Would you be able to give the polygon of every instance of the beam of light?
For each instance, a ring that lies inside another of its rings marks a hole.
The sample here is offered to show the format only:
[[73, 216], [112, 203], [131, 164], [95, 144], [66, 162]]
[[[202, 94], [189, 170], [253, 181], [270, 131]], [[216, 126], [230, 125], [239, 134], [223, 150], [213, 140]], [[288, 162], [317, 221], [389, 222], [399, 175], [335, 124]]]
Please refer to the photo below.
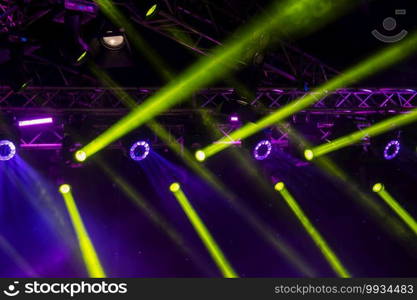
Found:
[[179, 184], [180, 183], [171, 183], [170, 190], [174, 195], [178, 201], [186, 215], [204, 244], [222, 274], [226, 278], [237, 278], [238, 276], [218, 245], [203, 222], [200, 218], [183, 192]]
[[321, 235], [311, 222], [297, 202], [287, 189], [282, 181], [275, 185], [275, 189], [279, 192], [303, 226], [313, 240], [324, 256], [332, 268], [339, 277], [345, 278], [349, 278], [351, 276], [339, 259]]
[[[292, 115], [305, 109], [320, 100], [332, 91], [349, 86], [402, 60], [413, 53], [417, 46], [417, 31], [406, 39], [383, 50], [353, 67], [302, 97], [282, 107], [271, 114], [254, 123], [250, 123], [231, 133], [229, 137], [235, 140], [242, 140], [266, 128], [286, 119]], [[417, 115], [417, 110], [409, 114], [390, 119], [371, 131], [371, 135], [373, 130], [381, 133], [395, 127], [409, 123], [416, 119]], [[343, 142], [339, 141], [327, 145], [323, 145], [320, 149], [309, 149], [305, 156], [311, 159], [316, 155], [316, 151], [322, 151], [326, 154], [325, 149], [332, 148], [340, 148], [339, 143], [347, 145], [354, 138], [356, 142], [365, 136], [358, 133], [355, 137], [348, 137]], [[206, 157], [210, 157], [230, 146], [228, 143], [221, 143], [227, 140], [224, 138], [217, 143], [208, 146], [201, 150], [205, 153]]]
[[18, 252], [7, 240], [8, 239], [4, 238], [0, 233], [0, 249], [14, 261], [27, 276], [32, 277], [37, 277], [39, 276], [29, 264]]
[[47, 118], [43, 118], [27, 120], [20, 121], [18, 122], [18, 126], [21, 127], [37, 125], [45, 124], [49, 124], [53, 123], [53, 118], [49, 117]]
[[310, 159], [341, 149], [348, 146], [359, 142], [366, 137], [371, 137], [379, 135], [389, 131], [391, 131], [416, 121], [417, 119], [417, 109], [414, 109], [409, 112], [404, 114], [395, 116], [382, 121], [369, 127], [342, 137], [336, 139], [328, 143], [317, 146], [311, 149], [306, 149], [311, 151]]
[[389, 206], [409, 227], [416, 235], [417, 233], [417, 223], [415, 219], [402, 207], [398, 201], [396, 201], [386, 189], [384, 185], [380, 183], [376, 183], [373, 187], [373, 191], [379, 195]]
[[70, 186], [66, 184], [60, 186], [59, 190], [65, 200], [65, 204], [78, 239], [79, 245], [84, 262], [88, 273], [91, 278], [105, 278], [106, 276], [100, 261], [93, 244], [83, 222], [79, 212], [72, 194]]
[[[274, 230], [261, 219], [255, 216], [251, 210], [240, 202], [237, 196], [232, 193], [213, 173], [195, 160], [194, 155], [186, 149], [160, 124], [154, 120], [150, 120], [146, 125], [180, 158], [186, 163], [188, 167], [204, 180], [221, 195], [222, 195], [235, 211], [255, 229], [263, 239], [297, 268], [303, 274], [309, 277], [315, 277], [318, 275], [304, 259], [288, 244], [276, 234]], [[99, 159], [95, 159], [106, 174], [115, 181], [125, 194], [150, 216], [152, 220], [161, 226], [174, 241], [178, 241], [177, 245], [181, 246], [181, 240], [165, 222], [160, 222], [161, 218], [153, 218], [157, 215], [142, 198], [129, 184], [113, 171]], [[92, 71], [106, 86], [114, 88], [112, 90], [118, 98], [126, 107], [131, 108], [135, 107], [136, 103], [133, 98], [120, 87], [106, 72], [91, 63], [90, 65]], [[263, 183], [264, 188], [270, 188], [260, 178], [253, 165], [245, 165], [251, 160], [240, 156], [239, 165], [244, 165], [246, 172], [251, 174], [252, 178], [257, 182]], [[203, 114], [203, 119], [213, 130], [210, 132], [220, 134], [213, 128], [213, 121], [209, 118], [208, 114]], [[197, 262], [197, 259], [192, 260]]]
[[[95, 0], [103, 14], [113, 23], [120, 28], [124, 29], [130, 41], [133, 45], [151, 64], [163, 79], [167, 80], [171, 80], [173, 77], [172, 73], [169, 69], [163, 62], [155, 50], [150, 47], [143, 38], [135, 27], [112, 2], [108, 0]], [[157, 6], [153, 9], [156, 10]]]
[[[197, 90], [221, 78], [231, 72], [236, 64], [251, 53], [257, 52], [253, 47], [253, 41], [269, 33], [276, 39], [282, 38], [282, 32], [275, 29], [279, 28], [287, 33], [296, 33], [314, 28], [337, 16], [345, 8], [351, 5], [352, 1], [342, 0], [336, 2], [329, 0], [286, 0], [288, 1], [274, 3], [268, 11], [268, 16], [262, 16], [235, 34], [232, 39], [214, 50], [212, 56], [203, 57], [195, 64], [189, 68], [181, 75], [176, 78], [143, 103], [135, 108], [132, 112], [88, 144], [82, 148], [88, 157], [94, 154], [134, 129], [142, 125], [177, 104], [189, 98]], [[108, 8], [104, 7], [110, 1], [97, 1], [105, 12]], [[316, 12], [311, 14], [312, 9]]]

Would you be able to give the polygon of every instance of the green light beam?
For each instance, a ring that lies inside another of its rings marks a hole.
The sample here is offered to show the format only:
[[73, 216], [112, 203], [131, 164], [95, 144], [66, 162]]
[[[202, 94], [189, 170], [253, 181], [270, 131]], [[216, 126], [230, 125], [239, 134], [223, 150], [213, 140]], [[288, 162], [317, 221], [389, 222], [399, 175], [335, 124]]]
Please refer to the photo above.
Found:
[[[413, 53], [417, 46], [417, 31], [406, 39], [381, 51], [353, 67], [321, 86], [315, 89], [310, 93], [286, 105], [255, 123], [250, 123], [235, 131], [228, 136], [234, 140], [242, 140], [272, 125], [284, 120], [294, 114], [307, 108], [324, 97], [330, 92], [349, 86], [400, 61]], [[218, 143], [210, 145], [202, 150], [207, 158], [231, 146], [225, 142], [227, 138], [222, 138]], [[305, 155], [311, 157], [310, 152]], [[401, 118], [399, 118], [396, 122], [400, 122]], [[383, 124], [388, 126], [390, 124]]]
[[59, 190], [65, 200], [65, 204], [78, 239], [79, 244], [82, 256], [88, 273], [91, 278], [105, 278], [106, 276], [99, 259], [93, 244], [86, 229], [79, 212], [72, 194], [71, 191], [71, 187], [66, 184], [60, 186]]
[[342, 264], [336, 255], [324, 239], [311, 222], [293, 197], [290, 193], [285, 186], [284, 182], [280, 182], [276, 184], [275, 188], [281, 195], [287, 203], [296, 216], [322, 253], [332, 268], [339, 277], [345, 278], [349, 278], [350, 274]]
[[[195, 64], [189, 68], [181, 75], [173, 80], [142, 104], [134, 109], [131, 113], [110, 128], [90, 143], [81, 149], [85, 154], [87, 158], [136, 128], [146, 123], [158, 115], [191, 96], [197, 90], [213, 82], [230, 73], [243, 57], [247, 57], [249, 52], [257, 50], [252, 47], [254, 39], [260, 38], [265, 34], [269, 33], [276, 39], [282, 38], [282, 32], [294, 34], [314, 28], [337, 16], [345, 8], [351, 5], [352, 1], [340, 0], [336, 2], [329, 0], [289, 0], [275, 3], [268, 11], [269, 16], [258, 18], [240, 31], [234, 34], [232, 38], [222, 46], [216, 47], [211, 56], [203, 57]], [[314, 10], [314, 15], [310, 12]]]
[[373, 188], [373, 191], [379, 195], [400, 218], [404, 221], [415, 234], [417, 234], [417, 223], [415, 219], [400, 205], [400, 203], [393, 198], [386, 189], [381, 183], [376, 183]]
[[222, 274], [224, 278], [238, 278], [238, 276], [218, 245], [203, 222], [200, 218], [183, 192], [179, 184], [178, 183], [174, 183], [170, 185], [170, 190], [174, 195], [178, 201], [186, 215], [204, 244]]
[[416, 121], [417, 119], [417, 109], [414, 109], [409, 112], [404, 114], [395, 116], [382, 121], [372, 126], [337, 139], [328, 143], [317, 146], [311, 149], [306, 149], [305, 154], [306, 158], [310, 160], [316, 157], [335, 151], [348, 146], [359, 142], [366, 137], [371, 137], [379, 135], [389, 131], [391, 131]]

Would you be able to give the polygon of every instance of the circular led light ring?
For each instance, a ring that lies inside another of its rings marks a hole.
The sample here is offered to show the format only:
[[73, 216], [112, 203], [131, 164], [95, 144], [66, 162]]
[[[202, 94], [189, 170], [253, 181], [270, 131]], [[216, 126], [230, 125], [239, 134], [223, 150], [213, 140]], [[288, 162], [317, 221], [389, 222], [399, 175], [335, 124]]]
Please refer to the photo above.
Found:
[[0, 161], [7, 161], [11, 159], [15, 156], [16, 152], [16, 148], [14, 144], [10, 141], [6, 140], [1, 140], [0, 143], [0, 147], [4, 146], [8, 146], [10, 152], [6, 155], [0, 155]]
[[[263, 160], [267, 158], [270, 154], [272, 150], [272, 146], [271, 142], [267, 140], [262, 140], [264, 141], [260, 141], [256, 146], [254, 150], [254, 155], [255, 159], [259, 160]], [[260, 148], [264, 146], [267, 147], [267, 151], [262, 156], [259, 152]]]
[[[149, 154], [150, 150], [150, 146], [147, 142], [143, 141], [139, 141], [135, 143], [134, 143], [131, 148], [130, 151], [130, 156], [133, 160], [138, 161], [144, 160]], [[143, 154], [137, 156], [135, 152], [138, 147], [142, 147], [144, 151]]]
[[[384, 158], [388, 160], [390, 160], [396, 157], [398, 154], [400, 150], [400, 142], [397, 140], [393, 140], [387, 144], [384, 150]], [[389, 153], [390, 151], [394, 151], [390, 154]]]

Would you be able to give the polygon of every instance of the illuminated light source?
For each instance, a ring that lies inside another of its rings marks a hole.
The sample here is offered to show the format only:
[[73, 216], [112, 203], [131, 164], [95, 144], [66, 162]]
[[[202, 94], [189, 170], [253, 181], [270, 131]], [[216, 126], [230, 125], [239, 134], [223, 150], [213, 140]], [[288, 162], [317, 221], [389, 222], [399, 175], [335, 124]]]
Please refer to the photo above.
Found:
[[398, 154], [400, 150], [400, 142], [397, 140], [391, 140], [386, 146], [384, 150], [384, 158], [387, 160], [391, 160], [395, 158]]
[[266, 140], [262, 140], [256, 145], [254, 149], [253, 154], [256, 160], [263, 160], [267, 158], [268, 158], [271, 153], [272, 149], [272, 145], [270, 141]]
[[130, 151], [130, 156], [133, 160], [138, 161], [144, 160], [149, 154], [150, 152], [150, 144], [145, 141], [138, 141], [131, 146]]
[[77, 0], [65, 0], [64, 4], [65, 8], [65, 9], [70, 10], [84, 12], [91, 13], [95, 13], [97, 10], [97, 5], [93, 2], [95, 1]]
[[78, 150], [75, 154], [75, 157], [77, 161], [81, 162], [85, 161], [87, 157], [86, 152], [82, 150]]
[[196, 159], [201, 162], [203, 162], [205, 160], [206, 156], [204, 151], [200, 150], [198, 150], [195, 154]]
[[63, 194], [69, 193], [71, 190], [71, 189], [70, 185], [66, 184], [64, 184], [59, 187], [59, 191]]
[[372, 187], [373, 192], [378, 193], [382, 191], [383, 189], [384, 191], [384, 185], [381, 183], [376, 183], [373, 187], [373, 189]]
[[193, 207], [181, 189], [179, 183], [174, 183], [170, 185], [170, 189], [181, 206], [186, 215], [199, 236], [209, 253], [219, 269], [222, 274], [225, 278], [234, 278], [238, 277], [238, 276], [218, 245], [212, 236], [204, 223], [200, 218], [198, 214]]
[[282, 182], [279, 182], [276, 184], [275, 185], [274, 187], [276, 189], [274, 190], [281, 191], [285, 188], [285, 184]]
[[311, 160], [314, 158], [314, 154], [312, 150], [311, 149], [307, 149], [304, 151], [304, 155], [306, 159], [310, 161]]
[[239, 122], [239, 117], [237, 115], [233, 115], [231, 116], [230, 117], [230, 122], [234, 123]]
[[84, 223], [76, 205], [75, 201], [71, 192], [70, 185], [64, 184], [60, 186], [59, 190], [64, 198], [66, 207], [68, 212], [77, 237], [82, 257], [88, 273], [91, 278], [105, 278], [106, 275], [100, 261], [91, 239], [85, 227]]
[[373, 186], [373, 191], [377, 193], [386, 203], [409, 227], [416, 235], [417, 233], [417, 223], [415, 219], [400, 205], [400, 203], [393, 198], [386, 189], [381, 183], [378, 183]]
[[286, 189], [284, 184], [280, 185], [279, 186], [279, 182], [275, 187], [279, 192], [286, 202], [290, 208], [294, 213], [297, 217], [307, 232], [313, 240], [318, 248], [319, 248], [323, 255], [337, 275], [341, 277], [346, 278], [350, 277], [350, 275], [339, 259], [318, 231], [311, 222], [297, 202], [287, 189]]
[[174, 193], [179, 191], [180, 190], [180, 186], [179, 183], [175, 182], [174, 184], [173, 182], [170, 186], [170, 191]]
[[152, 16], [155, 15], [156, 12], [158, 7], [158, 4], [154, 3], [156, 4], [154, 4], [150, 7], [146, 13], [146, 15], [145, 15], [147, 18]]
[[15, 156], [16, 152], [16, 149], [15, 144], [8, 140], [1, 140], [0, 143], [0, 161], [7, 161], [11, 159]]
[[101, 38], [102, 42], [103, 45], [107, 48], [111, 50], [118, 50], [122, 48], [125, 42], [125, 39], [123, 35], [121, 34], [107, 34]]
[[49, 124], [53, 123], [53, 119], [50, 117], [46, 118], [35, 119], [19, 121], [18, 124], [19, 127], [31, 126], [36, 125]]
[[88, 52], [87, 51], [83, 51], [79, 57], [77, 58], [76, 63], [80, 63], [86, 56]]

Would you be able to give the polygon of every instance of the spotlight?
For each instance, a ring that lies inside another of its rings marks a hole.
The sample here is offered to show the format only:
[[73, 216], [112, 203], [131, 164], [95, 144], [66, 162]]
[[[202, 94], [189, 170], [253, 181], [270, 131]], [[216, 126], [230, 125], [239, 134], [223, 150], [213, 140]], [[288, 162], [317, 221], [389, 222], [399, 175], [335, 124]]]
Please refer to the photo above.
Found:
[[66, 184], [64, 184], [60, 186], [59, 189], [60, 193], [65, 194], [69, 193], [71, 189], [70, 185]]
[[230, 121], [231, 123], [235, 123], [239, 122], [239, 116], [237, 115], [231, 115], [230, 117]]
[[384, 185], [381, 183], [376, 183], [373, 187], [373, 189], [372, 187], [373, 192], [378, 193], [382, 191], [383, 189], [384, 191]]
[[304, 155], [306, 159], [310, 161], [311, 160], [314, 158], [314, 154], [312, 150], [311, 149], [307, 149], [304, 151]]
[[110, 50], [118, 50], [122, 48], [124, 46], [125, 42], [125, 38], [123, 34], [119, 33], [107, 32], [101, 39], [103, 46]]
[[203, 162], [205, 160], [206, 156], [205, 152], [201, 150], [198, 150], [195, 154], [196, 159], [200, 162]]
[[149, 154], [150, 150], [150, 146], [147, 142], [143, 141], [138, 141], [131, 146], [130, 151], [130, 156], [133, 160], [138, 161], [144, 160]]
[[400, 150], [400, 142], [397, 140], [391, 140], [386, 146], [384, 150], [384, 158], [387, 160], [391, 160], [395, 158], [398, 154]]
[[180, 189], [180, 184], [176, 182], [175, 182], [171, 184], [169, 188], [171, 192], [175, 193], [179, 191]]
[[253, 154], [256, 160], [264, 160], [264, 159], [268, 158], [272, 151], [272, 145], [270, 141], [268, 140], [262, 140], [256, 145], [254, 149]]
[[16, 148], [14, 144], [11, 141], [7, 140], [1, 140], [0, 143], [0, 161], [7, 161], [11, 159], [15, 156], [16, 152]]
[[75, 153], [75, 157], [77, 161], [81, 162], [85, 161], [87, 157], [86, 152], [82, 151], [83, 150], [79, 150]]
[[285, 184], [283, 182], [279, 182], [274, 186], [275, 190], [280, 191], [281, 191], [285, 188]]

